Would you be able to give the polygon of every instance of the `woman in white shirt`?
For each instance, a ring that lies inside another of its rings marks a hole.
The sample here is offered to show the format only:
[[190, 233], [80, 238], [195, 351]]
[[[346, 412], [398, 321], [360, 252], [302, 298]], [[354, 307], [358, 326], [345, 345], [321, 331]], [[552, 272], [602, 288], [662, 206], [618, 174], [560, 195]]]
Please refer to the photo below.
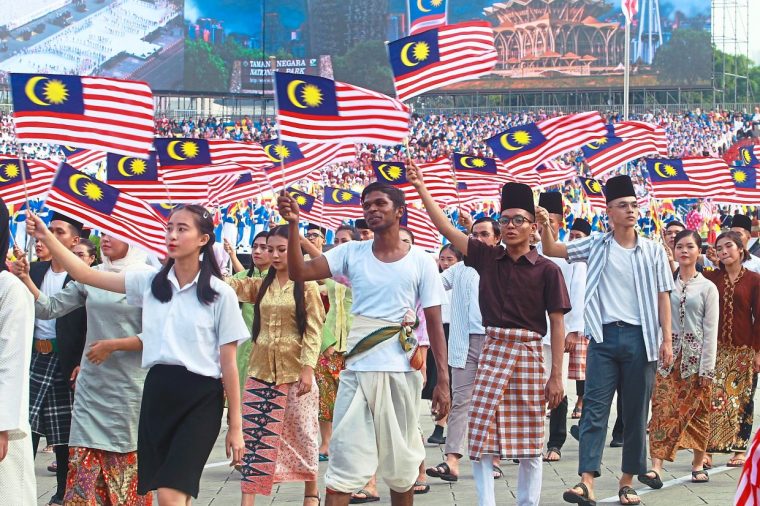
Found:
[[705, 483], [710, 480], [703, 465], [709, 435], [709, 421], [712, 387], [715, 370], [719, 317], [719, 295], [717, 287], [695, 269], [701, 250], [701, 237], [693, 230], [682, 230], [675, 238], [674, 256], [679, 266], [675, 288], [670, 294], [671, 301], [674, 363], [665, 369], [660, 364], [652, 400], [652, 417], [649, 424], [649, 440], [652, 469], [647, 473], [639, 476], [639, 481], [657, 490], [663, 486], [661, 479], [663, 460], [673, 461], [679, 448], [693, 449], [692, 472], [692, 483]]
[[145, 382], [138, 431], [138, 492], [143, 495], [157, 489], [159, 505], [185, 504], [198, 495], [200, 476], [220, 430], [225, 391], [229, 404], [229, 428], [225, 441], [225, 447], [234, 464], [240, 462], [244, 447], [236, 353], [237, 341], [245, 339], [249, 334], [240, 313], [235, 292], [221, 280], [221, 274], [213, 252], [214, 237], [212, 215], [201, 206], [190, 205], [176, 208], [169, 217], [166, 235], [168, 260], [159, 272], [128, 271], [119, 273], [98, 271], [88, 267], [57, 242], [38, 217], [28, 213], [26, 232], [44, 243], [74, 279], [84, 284], [127, 295], [127, 303], [142, 307], [142, 333], [139, 337], [142, 354], [142, 366], [149, 369]]

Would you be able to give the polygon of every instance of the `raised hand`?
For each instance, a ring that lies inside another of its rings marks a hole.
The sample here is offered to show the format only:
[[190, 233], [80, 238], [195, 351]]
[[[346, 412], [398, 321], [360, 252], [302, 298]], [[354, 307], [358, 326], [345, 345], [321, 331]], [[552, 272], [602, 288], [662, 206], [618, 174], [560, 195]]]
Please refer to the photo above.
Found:
[[40, 240], [44, 238], [48, 232], [49, 233], [45, 224], [38, 216], [27, 210], [26, 217], [26, 231], [27, 235], [35, 238]]
[[549, 216], [549, 212], [544, 208], [537, 205], [535, 209], [536, 215], [536, 221], [539, 225], [547, 227], [550, 225]]
[[411, 184], [418, 190], [425, 188], [424, 182], [422, 178], [422, 174], [420, 173], [419, 169], [413, 161], [409, 160], [406, 167], [406, 171], [407, 181]]
[[290, 195], [286, 191], [282, 191], [277, 200], [278, 208], [279, 213], [283, 219], [290, 223], [299, 223], [299, 211], [300, 211], [298, 203], [295, 198]]

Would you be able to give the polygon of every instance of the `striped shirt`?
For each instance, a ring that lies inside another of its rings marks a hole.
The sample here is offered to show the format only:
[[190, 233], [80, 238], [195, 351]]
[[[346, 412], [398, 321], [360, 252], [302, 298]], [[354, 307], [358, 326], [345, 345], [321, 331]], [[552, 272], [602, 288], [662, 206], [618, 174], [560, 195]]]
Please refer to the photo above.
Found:
[[465, 368], [470, 343], [470, 334], [485, 334], [479, 304], [479, 288], [480, 276], [474, 268], [465, 266], [463, 262], [458, 262], [441, 274], [444, 287], [447, 291], [451, 290], [451, 305], [448, 347], [448, 363], [450, 367], [459, 368]]
[[[638, 236], [633, 255], [635, 297], [638, 302], [644, 339], [649, 362], [658, 360], [660, 340], [658, 305], [658, 293], [669, 292], [674, 288], [672, 275], [664, 248], [656, 242]], [[567, 243], [568, 262], [587, 262], [588, 268], [585, 301], [585, 319], [586, 333], [599, 343], [603, 341], [602, 303], [599, 291], [600, 282], [609, 257], [614, 234], [595, 235]]]

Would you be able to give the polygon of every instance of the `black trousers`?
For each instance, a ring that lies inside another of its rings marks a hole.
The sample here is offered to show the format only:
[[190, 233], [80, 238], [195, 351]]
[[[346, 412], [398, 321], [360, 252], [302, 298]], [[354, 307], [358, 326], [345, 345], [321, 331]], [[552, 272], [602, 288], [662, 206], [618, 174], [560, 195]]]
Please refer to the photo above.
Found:
[[551, 410], [550, 414], [549, 429], [549, 437], [547, 445], [549, 449], [554, 448], [561, 449], [566, 441], [567, 435], [567, 424], [568, 398], [565, 396], [557, 407]]
[[[57, 445], [53, 447], [54, 451], [57, 468], [56, 475], [57, 484], [55, 496], [58, 499], [62, 502], [64, 497], [68, 471], [69, 445]], [[41, 436], [36, 433], [32, 433], [32, 439], [34, 456], [36, 457]]]

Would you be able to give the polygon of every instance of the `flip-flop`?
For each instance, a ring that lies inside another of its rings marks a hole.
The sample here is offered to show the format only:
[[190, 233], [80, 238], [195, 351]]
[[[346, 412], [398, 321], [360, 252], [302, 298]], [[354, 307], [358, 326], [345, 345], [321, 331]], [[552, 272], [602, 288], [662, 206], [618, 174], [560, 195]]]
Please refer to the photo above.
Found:
[[734, 468], [738, 468], [743, 467], [744, 463], [745, 463], [746, 459], [740, 458], [731, 458], [726, 465], [727, 467]]
[[572, 410], [571, 419], [580, 419], [582, 412], [582, 408], [576, 407]]
[[[649, 470], [646, 474], [642, 474], [638, 475], [638, 481], [648, 486], [653, 489], [659, 489], [663, 487], [663, 483], [660, 476], [657, 472], [653, 470]], [[646, 475], [649, 473], [654, 473], [655, 477], [650, 477]]]
[[[704, 470], [691, 471], [692, 476], [691, 481], [693, 483], [708, 483], [709, 481], [709, 475], [707, 471], [703, 469]], [[707, 478], [704, 480], [698, 480], [697, 477], [701, 475], [703, 475]]]
[[[561, 453], [560, 449], [555, 447], [550, 447], [552, 448], [548, 448], [546, 455], [543, 457], [543, 461], [551, 463], [555, 462], [559, 462], [561, 459]], [[555, 453], [557, 456], [557, 458], [551, 461], [548, 457], [550, 453]]]
[[[414, 495], [416, 495], [427, 494], [430, 490], [430, 485], [424, 482], [416, 481], [415, 482], [413, 486], [414, 490]], [[417, 487], [425, 487], [421, 490], [416, 490]]]
[[[352, 495], [349, 502], [351, 504], [361, 504], [373, 502], [378, 502], [380, 499], [380, 497], [371, 495], [366, 489], [361, 489], [361, 490], [353, 494]], [[365, 497], [355, 497], [361, 494]]]
[[426, 469], [426, 475], [430, 477], [440, 478], [441, 479], [448, 482], [454, 482], [458, 481], [458, 476], [453, 474], [449, 466], [445, 461], [436, 466]]
[[327, 454], [319, 453], [319, 462], [324, 462], [329, 461], [329, 454]]
[[[628, 486], [624, 486], [619, 489], [618, 495], [620, 504], [627, 506], [639, 505], [641, 502], [640, 498], [636, 492], [632, 487]], [[636, 501], [628, 496], [632, 495], [637, 497]], [[623, 498], [624, 498], [629, 502], [623, 503]], [[634, 500], [636, 502], [630, 502]]]
[[563, 500], [569, 503], [576, 504], [583, 506], [596, 506], [596, 501], [590, 498], [590, 494], [587, 487], [584, 483], [580, 482], [571, 488], [580, 488], [583, 492], [579, 494], [571, 490], [568, 490], [563, 493]]

